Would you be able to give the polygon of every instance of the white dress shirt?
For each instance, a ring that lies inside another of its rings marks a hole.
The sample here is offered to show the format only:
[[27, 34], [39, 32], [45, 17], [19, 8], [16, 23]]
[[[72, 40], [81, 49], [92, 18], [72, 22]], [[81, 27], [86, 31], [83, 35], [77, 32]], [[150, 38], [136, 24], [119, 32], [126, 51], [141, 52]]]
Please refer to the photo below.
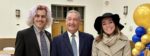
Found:
[[[78, 31], [74, 33], [75, 37], [75, 40], [77, 44], [77, 56], [79, 56], [79, 32]], [[71, 35], [72, 35], [68, 30], [67, 32], [69, 37], [70, 43], [71, 45], [72, 39]]]
[[[33, 26], [37, 39], [39, 45], [40, 51], [41, 53], [41, 46], [40, 35], [40, 31], [34, 24], [34, 28]], [[50, 43], [48, 38], [43, 29], [45, 39], [47, 44], [48, 50], [48, 55], [50, 56]]]

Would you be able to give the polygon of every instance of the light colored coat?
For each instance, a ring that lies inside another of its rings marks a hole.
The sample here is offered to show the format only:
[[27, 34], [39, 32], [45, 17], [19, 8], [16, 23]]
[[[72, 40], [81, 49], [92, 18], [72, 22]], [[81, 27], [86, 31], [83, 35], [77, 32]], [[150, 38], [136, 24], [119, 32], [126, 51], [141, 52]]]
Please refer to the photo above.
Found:
[[97, 43], [94, 39], [93, 43], [92, 52], [92, 56], [131, 56], [131, 48], [130, 43], [128, 39], [125, 35], [121, 34], [120, 38], [121, 37], [118, 41], [117, 39], [117, 41], [113, 46], [109, 47], [105, 45], [102, 41], [98, 42]]

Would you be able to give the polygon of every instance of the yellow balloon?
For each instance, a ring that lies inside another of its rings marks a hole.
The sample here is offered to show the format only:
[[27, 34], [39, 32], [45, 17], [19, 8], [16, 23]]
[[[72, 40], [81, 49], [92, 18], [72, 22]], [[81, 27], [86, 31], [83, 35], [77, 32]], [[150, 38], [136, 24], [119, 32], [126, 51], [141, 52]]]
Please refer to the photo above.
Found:
[[147, 29], [147, 34], [149, 34], [150, 36], [150, 28]]
[[140, 51], [134, 48], [132, 51], [132, 54], [135, 56], [139, 55]]
[[144, 49], [145, 47], [145, 45], [143, 43], [139, 42], [138, 41], [135, 45], [135, 49], [139, 50], [140, 51]]
[[143, 4], [137, 7], [134, 12], [133, 17], [135, 22], [138, 26], [142, 26], [146, 28], [150, 28], [150, 4], [148, 3], [144, 4]]
[[148, 34], [146, 34], [142, 36], [141, 41], [144, 45], [145, 44], [150, 43], [150, 35]]

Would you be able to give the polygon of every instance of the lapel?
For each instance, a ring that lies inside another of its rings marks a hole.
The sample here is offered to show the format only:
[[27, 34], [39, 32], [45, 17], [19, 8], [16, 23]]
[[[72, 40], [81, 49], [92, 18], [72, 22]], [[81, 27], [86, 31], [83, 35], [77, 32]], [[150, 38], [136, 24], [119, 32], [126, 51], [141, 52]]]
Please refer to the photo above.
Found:
[[45, 30], [44, 30], [46, 35], [48, 38], [49, 42], [51, 42], [51, 34], [49, 33]]
[[112, 56], [112, 54], [109, 47], [104, 44], [101, 42], [100, 42], [96, 45], [96, 49], [97, 48], [110, 56]]
[[80, 31], [79, 33], [79, 55], [81, 55], [83, 50], [84, 44], [84, 37], [85, 37]]
[[30, 35], [33, 41], [31, 42], [35, 43], [36, 47], [35, 47], [38, 51], [40, 54], [40, 50], [39, 46], [35, 32], [33, 27], [32, 25], [29, 29], [30, 32], [31, 30], [31, 35]]
[[127, 41], [118, 40], [116, 43], [117, 44], [115, 44], [111, 47], [109, 48], [113, 51], [112, 54], [113, 55], [125, 46]]
[[67, 32], [66, 31], [63, 35], [63, 37], [65, 45], [63, 46], [66, 46], [68, 51], [72, 54], [72, 56], [73, 56], [73, 51], [71, 45], [70, 40], [69, 42], [69, 37]]

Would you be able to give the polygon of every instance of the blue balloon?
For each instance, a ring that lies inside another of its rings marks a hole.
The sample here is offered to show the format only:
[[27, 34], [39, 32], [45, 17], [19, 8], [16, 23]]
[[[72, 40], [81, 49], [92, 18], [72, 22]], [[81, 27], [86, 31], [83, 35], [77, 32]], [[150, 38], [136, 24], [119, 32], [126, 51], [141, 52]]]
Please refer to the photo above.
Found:
[[132, 41], [135, 43], [141, 41], [141, 37], [140, 37], [135, 34], [132, 38]]
[[140, 27], [137, 27], [135, 31], [138, 37], [139, 36], [140, 37], [146, 33], [146, 31], [144, 27], [138, 26]]
[[144, 51], [141, 51], [139, 56], [144, 56]]
[[146, 49], [147, 47], [150, 51], [150, 43], [149, 43], [147, 44], [146, 45]]

